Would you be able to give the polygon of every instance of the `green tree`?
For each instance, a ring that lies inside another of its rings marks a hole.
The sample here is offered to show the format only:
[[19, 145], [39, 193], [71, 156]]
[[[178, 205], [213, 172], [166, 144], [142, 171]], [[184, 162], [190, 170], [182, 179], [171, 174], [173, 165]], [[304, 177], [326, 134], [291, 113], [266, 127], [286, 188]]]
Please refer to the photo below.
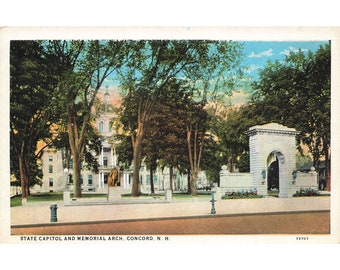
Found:
[[260, 114], [262, 114], [261, 108], [252, 103], [248, 103], [240, 107], [232, 107], [226, 108], [225, 113], [221, 115], [213, 115], [211, 123], [211, 131], [218, 138], [217, 143], [221, 153], [221, 160], [224, 164], [228, 164], [228, 168], [231, 173], [234, 169], [234, 165], [238, 168], [240, 172], [245, 172], [249, 171], [249, 139], [246, 133], [251, 126], [264, 124], [268, 120]]
[[39, 41], [11, 41], [10, 48], [10, 127], [11, 161], [11, 172], [16, 175], [21, 182], [22, 194], [22, 198], [26, 198], [30, 195], [29, 187], [37, 183], [39, 184], [42, 175], [37, 166], [37, 161], [42, 153], [42, 149], [37, 149], [37, 142], [41, 140], [45, 141], [47, 146], [51, 144], [52, 134], [51, 126], [58, 115], [58, 109], [53, 105], [54, 100], [53, 93], [57, 84], [54, 66], [50, 65], [50, 59], [47, 58]]
[[97, 94], [103, 83], [108, 77], [116, 72], [123, 65], [127, 53], [125, 43], [121, 41], [110, 40], [76, 41], [51, 41], [46, 44], [46, 49], [51, 56], [55, 58], [53, 63], [58, 67], [59, 106], [66, 109], [63, 119], [67, 128], [69, 143], [73, 160], [74, 179], [75, 193], [76, 197], [81, 197], [81, 183], [80, 179], [81, 163], [86, 155], [86, 144], [89, 134], [91, 122], [93, 119], [92, 109], [95, 103]]
[[[160, 95], [159, 98], [155, 104], [150, 120], [150, 124], [143, 144], [143, 156], [145, 156], [145, 161], [150, 170], [151, 174], [156, 169], [159, 164], [163, 169], [166, 165], [170, 171], [170, 188], [173, 192], [173, 170], [183, 167], [188, 168], [188, 155], [186, 145], [186, 120], [185, 115], [186, 111], [185, 100], [185, 91], [179, 82], [171, 79], [167, 85], [167, 90], [165, 95]], [[153, 184], [151, 181], [151, 189]]]
[[313, 156], [314, 165], [316, 166], [321, 157], [325, 157], [326, 163], [328, 183], [328, 188], [330, 188], [330, 110], [331, 103], [330, 98], [330, 91], [331, 81], [330, 76], [331, 58], [330, 45], [328, 44], [319, 48], [315, 53], [309, 52], [307, 54], [301, 51], [297, 53], [292, 53], [282, 62], [269, 63], [261, 72], [259, 80], [253, 84], [256, 91], [254, 96], [257, 106], [262, 108], [262, 116], [271, 121], [275, 121], [282, 124], [296, 128], [300, 133], [297, 140], [308, 146], [310, 152]]
[[124, 71], [121, 75], [122, 87], [126, 91], [125, 100], [125, 104], [128, 104], [129, 100], [138, 96], [140, 98], [138, 103], [136, 127], [131, 121], [127, 127], [130, 131], [133, 148], [133, 160], [134, 176], [132, 190], [132, 195], [137, 196], [138, 194], [139, 170], [141, 161], [142, 145], [154, 105], [160, 94], [166, 91], [166, 86], [169, 80], [174, 78], [181, 79], [185, 78], [187, 84], [193, 89], [200, 89], [199, 94], [204, 103], [207, 99], [209, 91], [215, 91], [228, 88], [229, 78], [226, 73], [231, 69], [240, 55], [240, 44], [233, 42], [182, 40], [153, 40], [151, 41], [131, 41], [131, 44], [135, 47], [134, 52], [129, 56], [129, 60], [124, 67]]

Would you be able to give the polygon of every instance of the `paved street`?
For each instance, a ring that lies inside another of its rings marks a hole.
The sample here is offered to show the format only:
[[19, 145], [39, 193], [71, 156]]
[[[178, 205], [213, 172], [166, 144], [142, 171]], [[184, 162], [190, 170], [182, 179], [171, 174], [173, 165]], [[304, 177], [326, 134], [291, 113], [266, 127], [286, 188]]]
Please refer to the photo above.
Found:
[[222, 216], [207, 216], [203, 217], [148, 219], [139, 220], [117, 221], [88, 222], [69, 224], [46, 224], [41, 226], [37, 225], [25, 227], [12, 228], [12, 235], [161, 235], [208, 234], [228, 235], [237, 234], [296, 234], [300, 235], [307, 234], [330, 234], [330, 211], [318, 211], [317, 212], [262, 214], [249, 214]]
[[58, 202], [58, 222], [50, 222], [50, 203], [33, 203], [23, 207], [11, 207], [11, 216], [12, 234], [20, 235], [39, 234], [158, 234], [285, 234], [302, 234], [326, 234], [330, 232], [330, 197], [306, 197], [285, 199], [271, 198], [255, 199], [223, 200], [217, 201], [215, 206], [216, 210], [216, 215], [211, 215], [211, 204], [209, 199], [169, 203], [163, 202], [147, 202], [131, 203], [125, 202], [95, 205], [85, 203], [80, 205], [64, 206], [62, 202]]

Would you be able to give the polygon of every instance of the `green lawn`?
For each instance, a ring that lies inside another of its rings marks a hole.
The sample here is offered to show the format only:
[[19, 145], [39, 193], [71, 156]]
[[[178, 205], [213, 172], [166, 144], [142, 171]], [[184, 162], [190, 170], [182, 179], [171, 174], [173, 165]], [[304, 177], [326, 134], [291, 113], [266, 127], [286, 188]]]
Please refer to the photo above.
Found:
[[[27, 200], [28, 203], [32, 202], [51, 201], [62, 201], [63, 199], [63, 193], [61, 192], [52, 192], [50, 193], [35, 193], [30, 195]], [[21, 196], [16, 196], [12, 198], [11, 197], [10, 206], [13, 207], [18, 206], [22, 206]], [[82, 194], [83, 199], [84, 198], [88, 198], [105, 197], [108, 195], [104, 194]], [[74, 194], [71, 194], [71, 198], [72, 196]]]
[[268, 190], [268, 196], [277, 197], [278, 197], [279, 192], [277, 189], [276, 191]]
[[[175, 199], [191, 199], [194, 197], [189, 194], [185, 193], [173, 193], [172, 197]], [[162, 193], [158, 194], [158, 193], [151, 195], [152, 194], [143, 193], [138, 196], [140, 197], [162, 197], [166, 196]], [[211, 193], [205, 192], [198, 192], [196, 197], [202, 198], [205, 197], [209, 198], [211, 197]], [[123, 194], [122, 197], [131, 197], [131, 194]]]
[[[173, 198], [178, 199], [192, 199], [193, 197], [192, 195], [183, 193], [176, 193], [178, 194], [173, 194]], [[210, 198], [211, 196], [211, 194], [203, 193], [197, 193], [196, 198], [205, 198], [203, 197]]]

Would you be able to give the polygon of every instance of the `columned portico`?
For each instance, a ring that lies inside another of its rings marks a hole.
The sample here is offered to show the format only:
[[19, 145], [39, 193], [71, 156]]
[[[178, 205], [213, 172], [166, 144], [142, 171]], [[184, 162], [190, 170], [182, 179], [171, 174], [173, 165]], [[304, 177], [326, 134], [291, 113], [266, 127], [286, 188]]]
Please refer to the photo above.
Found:
[[104, 173], [103, 172], [99, 172], [99, 177], [98, 188], [100, 189], [104, 189]]

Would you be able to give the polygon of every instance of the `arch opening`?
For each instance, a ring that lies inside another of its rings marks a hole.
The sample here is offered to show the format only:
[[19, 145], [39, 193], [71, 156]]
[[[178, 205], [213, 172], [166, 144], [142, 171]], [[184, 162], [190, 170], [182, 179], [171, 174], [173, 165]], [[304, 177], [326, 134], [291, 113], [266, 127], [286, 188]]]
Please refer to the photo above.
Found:
[[285, 158], [283, 154], [279, 151], [275, 150], [268, 155], [267, 160], [267, 192], [271, 195], [277, 197], [285, 197], [287, 192], [286, 177], [286, 173]]

